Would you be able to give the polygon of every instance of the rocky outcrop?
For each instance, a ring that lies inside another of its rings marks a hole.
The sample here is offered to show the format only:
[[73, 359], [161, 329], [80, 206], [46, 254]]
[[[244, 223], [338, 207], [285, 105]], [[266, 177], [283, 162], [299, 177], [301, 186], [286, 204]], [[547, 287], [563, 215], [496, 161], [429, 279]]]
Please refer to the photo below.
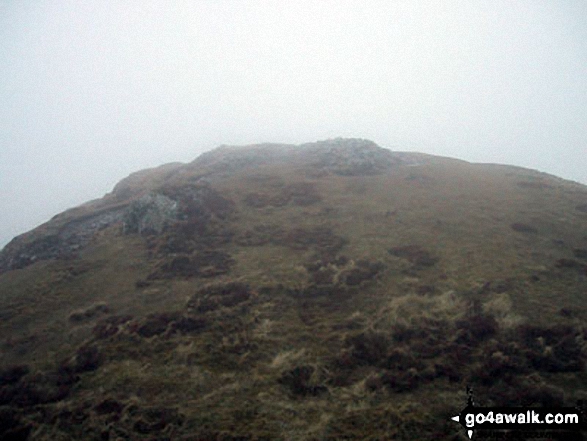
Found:
[[406, 160], [394, 153], [380, 147], [372, 141], [360, 139], [344, 139], [338, 138], [336, 139], [302, 145], [299, 150], [305, 154], [305, 159], [310, 162], [313, 167], [325, 172], [346, 176], [369, 175], [379, 174], [392, 167], [404, 164]]
[[362, 139], [353, 139], [336, 138], [329, 140], [303, 144], [298, 146], [285, 144], [264, 144], [240, 147], [230, 146], [222, 146], [212, 151], [205, 153], [192, 162], [190, 166], [204, 169], [211, 174], [222, 174], [245, 170], [249, 168], [267, 164], [287, 164], [291, 166], [299, 166], [308, 167], [318, 173], [325, 174], [331, 173], [346, 176], [369, 175], [379, 174], [393, 167], [401, 165], [412, 165], [417, 162], [410, 154], [394, 152], [383, 148], [371, 141]]
[[156, 234], [160, 234], [170, 222], [176, 218], [177, 210], [177, 202], [163, 195], [155, 193], [150, 193], [132, 202], [125, 212], [123, 222], [123, 231], [125, 234], [136, 233], [143, 235]]
[[[383, 173], [396, 166], [413, 164], [416, 160], [409, 154], [391, 152], [368, 140], [336, 138], [324, 141], [299, 145], [268, 144], [240, 147], [223, 146], [203, 154], [190, 164], [173, 163], [134, 173], [117, 184], [111, 193], [100, 199], [62, 213], [38, 228], [14, 239], [0, 253], [0, 273], [25, 267], [37, 261], [70, 256], [88, 244], [97, 232], [112, 225], [121, 225], [123, 234], [151, 235], [163, 233], [170, 225], [177, 225], [179, 229], [169, 242], [172, 249], [174, 241], [183, 243], [213, 237], [229, 237], [226, 231], [217, 231], [209, 226], [212, 221], [224, 221], [235, 209], [234, 203], [217, 192], [213, 184], [236, 172], [261, 167], [267, 164], [276, 164], [288, 167], [301, 167], [311, 175], [322, 176], [332, 174], [344, 176], [371, 175]], [[317, 192], [309, 183], [287, 185], [279, 195], [270, 197], [250, 195], [247, 203], [254, 206], [281, 206], [289, 204], [304, 206], [316, 203], [320, 198]], [[216, 245], [225, 239], [211, 241]]]
[[41, 260], [67, 257], [83, 248], [94, 236], [97, 232], [121, 221], [125, 212], [125, 207], [117, 207], [101, 210], [65, 221], [59, 219], [48, 223], [30, 232], [17, 237], [10, 242], [0, 253], [0, 274], [10, 270], [23, 268]]

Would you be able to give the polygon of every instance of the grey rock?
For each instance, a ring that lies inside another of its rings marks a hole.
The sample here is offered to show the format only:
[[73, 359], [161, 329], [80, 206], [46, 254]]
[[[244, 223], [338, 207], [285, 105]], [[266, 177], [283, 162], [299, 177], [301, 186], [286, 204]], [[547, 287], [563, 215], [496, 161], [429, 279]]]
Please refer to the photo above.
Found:
[[150, 193], [132, 202], [125, 213], [123, 221], [123, 230], [124, 234], [128, 234], [137, 233], [141, 235], [160, 234], [170, 222], [176, 219], [177, 213], [177, 202], [163, 195], [155, 193]]

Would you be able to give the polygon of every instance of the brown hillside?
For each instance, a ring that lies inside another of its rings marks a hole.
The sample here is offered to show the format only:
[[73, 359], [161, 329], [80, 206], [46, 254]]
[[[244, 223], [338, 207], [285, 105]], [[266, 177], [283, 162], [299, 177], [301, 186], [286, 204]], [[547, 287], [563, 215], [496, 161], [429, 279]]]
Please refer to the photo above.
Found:
[[466, 439], [463, 429], [449, 419], [465, 406], [467, 384], [473, 387], [478, 405], [571, 406], [587, 396], [587, 187], [545, 174], [511, 166], [475, 164], [422, 154], [391, 152], [365, 140], [339, 139], [308, 144], [220, 147], [187, 164], [170, 164], [130, 175], [103, 198], [65, 212], [9, 243], [0, 254], [0, 439], [70, 440], [213, 440]]

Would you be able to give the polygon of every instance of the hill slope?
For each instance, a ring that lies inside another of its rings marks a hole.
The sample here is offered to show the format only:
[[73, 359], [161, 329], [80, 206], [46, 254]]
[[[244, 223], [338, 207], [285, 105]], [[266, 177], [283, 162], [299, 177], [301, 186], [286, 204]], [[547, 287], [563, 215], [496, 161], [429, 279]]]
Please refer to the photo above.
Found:
[[377, 439], [458, 439], [463, 434], [449, 418], [463, 409], [466, 385], [473, 385], [479, 405], [571, 405], [587, 396], [587, 302], [587, 187], [545, 174], [512, 166], [482, 165], [422, 154], [389, 152], [368, 141], [338, 139], [298, 146], [268, 145], [217, 148], [188, 164], [170, 164], [130, 175], [103, 198], [64, 212], [33, 231], [14, 239], [0, 254], [0, 398], [1, 434], [12, 439], [290, 439], [294, 440]]

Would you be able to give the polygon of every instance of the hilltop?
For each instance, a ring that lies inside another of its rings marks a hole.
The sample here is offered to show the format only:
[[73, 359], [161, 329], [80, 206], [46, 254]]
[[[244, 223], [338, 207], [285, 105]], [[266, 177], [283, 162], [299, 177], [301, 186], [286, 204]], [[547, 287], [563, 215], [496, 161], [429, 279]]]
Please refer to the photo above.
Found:
[[394, 152], [362, 139], [335, 139], [296, 146], [279, 144], [219, 147], [186, 164], [175, 163], [131, 174], [105, 196], [60, 214], [41, 226], [12, 240], [0, 254], [0, 435], [6, 439], [258, 440], [263, 439], [322, 440], [355, 439], [461, 439], [465, 434], [450, 418], [464, 408], [466, 385], [473, 385], [479, 405], [571, 405], [587, 396], [587, 293], [587, 187], [543, 173], [512, 166], [479, 164], [418, 153]]

